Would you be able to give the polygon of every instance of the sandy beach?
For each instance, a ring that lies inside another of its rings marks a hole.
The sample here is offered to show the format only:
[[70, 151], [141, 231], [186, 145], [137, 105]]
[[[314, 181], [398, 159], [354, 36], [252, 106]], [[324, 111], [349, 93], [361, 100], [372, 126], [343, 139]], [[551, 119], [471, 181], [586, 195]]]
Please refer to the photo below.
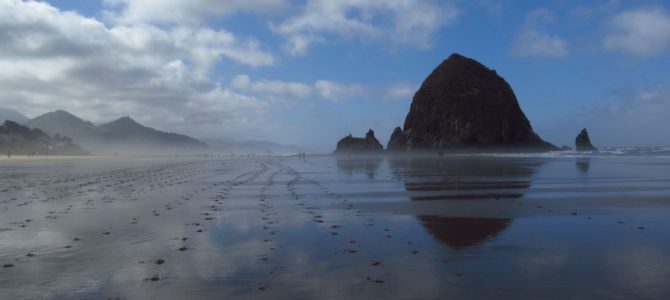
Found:
[[398, 299], [475, 298], [516, 299], [520, 298], [665, 299], [670, 292], [670, 157], [497, 157], [481, 156], [409, 157], [319, 157], [192, 158], [186, 157], [141, 158], [113, 157], [5, 158], [0, 161], [0, 299], [196, 299], [213, 298], [264, 299], [364, 299], [369, 297]]

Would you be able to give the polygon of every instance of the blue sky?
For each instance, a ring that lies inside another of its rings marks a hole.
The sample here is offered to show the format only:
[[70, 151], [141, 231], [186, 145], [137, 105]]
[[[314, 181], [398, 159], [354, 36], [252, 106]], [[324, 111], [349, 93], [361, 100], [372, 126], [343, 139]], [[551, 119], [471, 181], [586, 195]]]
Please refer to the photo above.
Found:
[[558, 145], [572, 145], [581, 127], [588, 127], [596, 146], [629, 146], [670, 145], [670, 44], [670, 5], [665, 1], [500, 1], [346, 0], [168, 1], [128, 0], [28, 2], [14, 0], [0, 0], [0, 32], [5, 32], [0, 50], [0, 106], [19, 110], [30, 117], [61, 108], [99, 124], [127, 114], [147, 125], [200, 137], [227, 137], [239, 139], [260, 139], [307, 146], [324, 152], [332, 149], [339, 138], [348, 134], [362, 135], [371, 127], [384, 145], [394, 127], [402, 125], [414, 92], [433, 68], [455, 51], [475, 59], [495, 70], [510, 83], [535, 130], [547, 140]]

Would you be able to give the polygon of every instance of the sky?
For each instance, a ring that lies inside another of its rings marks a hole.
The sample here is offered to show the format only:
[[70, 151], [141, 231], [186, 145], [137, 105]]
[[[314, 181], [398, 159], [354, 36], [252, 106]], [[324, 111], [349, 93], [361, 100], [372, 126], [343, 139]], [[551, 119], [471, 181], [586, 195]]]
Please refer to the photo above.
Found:
[[306, 146], [319, 151], [332, 151], [338, 139], [349, 134], [362, 137], [371, 128], [384, 145], [395, 127], [402, 126], [414, 93], [431, 71], [453, 52], [468, 56], [495, 70], [509, 82], [535, 131], [555, 145], [573, 145], [575, 136], [586, 126], [595, 146], [670, 146], [670, 4], [666, 1], [608, 1], [396, 0], [227, 0], [168, 0], [34, 1], [0, 0], [0, 107], [14, 109], [32, 117], [61, 108], [95, 123], [104, 123], [125, 115], [154, 128], [205, 138], [255, 139]]

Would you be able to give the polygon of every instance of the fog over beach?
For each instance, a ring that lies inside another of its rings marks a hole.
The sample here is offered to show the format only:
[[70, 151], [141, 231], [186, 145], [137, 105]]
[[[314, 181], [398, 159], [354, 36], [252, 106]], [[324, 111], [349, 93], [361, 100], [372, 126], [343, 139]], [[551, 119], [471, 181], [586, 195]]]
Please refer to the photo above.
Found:
[[670, 6], [664, 1], [587, 1], [327, 0], [169, 1], [123, 0], [67, 1], [55, 0], [0, 0], [0, 299], [670, 299], [670, 105]]

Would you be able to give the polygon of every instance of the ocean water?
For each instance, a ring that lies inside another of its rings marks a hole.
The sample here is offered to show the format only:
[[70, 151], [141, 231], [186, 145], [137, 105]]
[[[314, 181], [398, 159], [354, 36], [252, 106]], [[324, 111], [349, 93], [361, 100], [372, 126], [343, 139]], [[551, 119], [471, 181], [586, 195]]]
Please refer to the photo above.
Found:
[[466, 299], [571, 298], [606, 299], [666, 299], [670, 294], [670, 193], [670, 158], [667, 148], [615, 148], [592, 153], [509, 154], [429, 156], [347, 156], [228, 158], [110, 158], [3, 160], [0, 181], [0, 299], [149, 299], [218, 299], [222, 298], [253, 299], [431, 299], [453, 297]]

